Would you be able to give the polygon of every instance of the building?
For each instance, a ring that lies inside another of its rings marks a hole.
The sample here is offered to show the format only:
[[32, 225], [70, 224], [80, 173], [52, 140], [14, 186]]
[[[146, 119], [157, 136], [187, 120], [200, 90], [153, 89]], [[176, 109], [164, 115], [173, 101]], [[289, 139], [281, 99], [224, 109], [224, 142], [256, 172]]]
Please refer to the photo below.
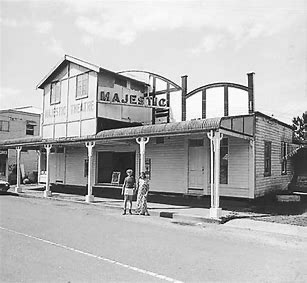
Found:
[[[133, 70], [116, 73], [67, 55], [43, 79], [37, 87], [43, 90], [42, 136], [32, 139], [22, 139], [0, 143], [0, 148], [37, 148], [40, 154], [39, 171], [39, 180], [46, 183], [45, 196], [51, 195], [50, 183], [73, 186], [88, 186], [86, 201], [93, 201], [92, 190], [93, 186], [103, 190], [108, 187], [119, 191], [127, 169], [132, 168], [137, 176], [144, 170], [150, 179], [150, 187], [152, 192], [201, 195], [211, 195], [211, 217], [218, 217], [220, 213], [219, 196], [223, 196], [254, 199], [275, 190], [286, 189], [293, 176], [293, 163], [287, 154], [296, 148], [292, 141], [292, 129], [289, 125], [254, 110], [254, 98], [253, 73], [248, 73], [248, 86], [234, 83], [222, 82], [205, 85], [189, 92], [187, 90], [187, 76], [183, 76], [179, 85], [157, 74]], [[219, 88], [223, 90], [223, 114], [215, 117], [208, 117], [208, 96], [210, 89]], [[234, 89], [239, 89], [246, 97], [246, 114], [229, 115], [230, 105], [230, 92]], [[194, 107], [189, 107], [190, 101], [196, 97], [201, 110], [198, 117], [187, 120]], [[136, 75], [144, 75], [144, 79], [136, 79]]]
[[[40, 132], [40, 110], [29, 105], [28, 107], [24, 107], [2, 110], [0, 110], [0, 141], [19, 138], [39, 136]], [[9, 183], [16, 183], [16, 150], [10, 149], [2, 149], [0, 152], [0, 177], [11, 182]], [[30, 176], [35, 182], [37, 178], [37, 161], [38, 157], [36, 151], [24, 149], [21, 153], [21, 174], [23, 179]]]

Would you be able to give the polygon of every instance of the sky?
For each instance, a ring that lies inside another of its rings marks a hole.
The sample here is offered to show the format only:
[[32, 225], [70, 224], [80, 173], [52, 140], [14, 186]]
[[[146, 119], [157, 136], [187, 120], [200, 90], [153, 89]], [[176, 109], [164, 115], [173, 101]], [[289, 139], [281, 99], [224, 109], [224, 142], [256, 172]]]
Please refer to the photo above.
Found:
[[0, 0], [0, 109], [31, 105], [42, 108], [42, 91], [35, 88], [41, 79], [67, 54], [92, 63], [113, 71], [134, 69], [150, 71], [166, 77], [180, 85], [182, 75], [188, 75], [188, 91], [213, 82], [227, 81], [247, 85], [247, 73], [255, 71], [255, 109], [289, 124], [294, 116], [301, 116], [307, 109], [307, 0], [252, 0], [154, 1], [94, 1], [64, 0], [8, 1]]

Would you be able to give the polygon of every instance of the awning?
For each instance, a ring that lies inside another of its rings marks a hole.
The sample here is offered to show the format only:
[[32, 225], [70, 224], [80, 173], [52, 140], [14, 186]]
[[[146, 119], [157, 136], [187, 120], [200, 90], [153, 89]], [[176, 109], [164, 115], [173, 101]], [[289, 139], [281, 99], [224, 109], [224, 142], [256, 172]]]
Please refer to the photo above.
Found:
[[299, 150], [303, 148], [307, 148], [307, 145], [300, 144], [302, 145], [295, 145], [297, 146], [296, 148], [291, 150], [285, 157], [286, 160], [292, 157], [296, 154], [297, 154]]
[[[13, 148], [17, 146], [35, 147], [39, 147], [45, 144], [56, 144], [61, 145], [76, 144], [88, 141], [126, 140], [141, 137], [151, 137], [174, 136], [201, 133], [219, 129], [228, 130], [229, 132], [238, 133], [243, 136], [253, 137], [252, 131], [251, 131], [254, 119], [253, 115], [247, 115], [245, 116], [239, 116], [216, 118], [198, 119], [171, 123], [150, 125], [104, 130], [96, 134], [82, 137], [68, 137], [52, 139], [44, 139], [39, 136], [7, 140], [0, 142], [0, 148]], [[246, 125], [250, 125], [247, 129]]]

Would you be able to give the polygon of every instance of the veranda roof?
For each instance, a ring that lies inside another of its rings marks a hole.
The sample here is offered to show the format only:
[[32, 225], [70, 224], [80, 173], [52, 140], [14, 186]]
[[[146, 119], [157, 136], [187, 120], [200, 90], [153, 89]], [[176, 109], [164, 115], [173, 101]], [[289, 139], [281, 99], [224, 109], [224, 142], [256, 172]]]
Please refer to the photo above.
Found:
[[39, 136], [36, 137], [15, 139], [0, 141], [0, 148], [12, 148], [18, 146], [25, 146], [29, 147], [33, 146], [37, 146], [49, 143], [50, 144], [67, 144], [84, 142], [89, 141], [117, 140], [137, 138], [138, 137], [152, 137], [167, 136], [182, 135], [194, 133], [199, 133], [217, 129], [220, 127], [221, 118], [210, 118], [208, 119], [203, 119], [161, 124], [149, 125], [114, 129], [101, 131], [95, 135], [91, 135], [82, 137], [74, 137], [51, 139], [44, 139]]

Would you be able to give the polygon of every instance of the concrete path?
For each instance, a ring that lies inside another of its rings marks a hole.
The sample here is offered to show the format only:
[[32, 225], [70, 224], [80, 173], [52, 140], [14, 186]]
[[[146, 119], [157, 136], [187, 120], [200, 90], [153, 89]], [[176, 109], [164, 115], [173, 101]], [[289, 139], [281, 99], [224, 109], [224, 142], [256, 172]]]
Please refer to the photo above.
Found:
[[[148, 202], [148, 209], [151, 216], [156, 216], [160, 217], [171, 218], [176, 221], [204, 223], [223, 223], [229, 227], [253, 230], [296, 236], [307, 237], [307, 227], [261, 221], [261, 217], [267, 215], [250, 212], [241, 212], [226, 210], [222, 210], [222, 217], [219, 219], [210, 218], [209, 209], [205, 208], [194, 207], [179, 205], [175, 205], [159, 203], [154, 203]], [[85, 203], [85, 197], [80, 195], [68, 194], [54, 192], [48, 199], [64, 201], [75, 202], [98, 207], [114, 209], [122, 212], [123, 201], [119, 199], [96, 197], [93, 203]], [[22, 185], [22, 192], [18, 194], [22, 197], [44, 198], [43, 191], [44, 186], [40, 185], [35, 185]], [[15, 190], [13, 185], [10, 190], [12, 192]], [[252, 219], [257, 217], [258, 221]]]

